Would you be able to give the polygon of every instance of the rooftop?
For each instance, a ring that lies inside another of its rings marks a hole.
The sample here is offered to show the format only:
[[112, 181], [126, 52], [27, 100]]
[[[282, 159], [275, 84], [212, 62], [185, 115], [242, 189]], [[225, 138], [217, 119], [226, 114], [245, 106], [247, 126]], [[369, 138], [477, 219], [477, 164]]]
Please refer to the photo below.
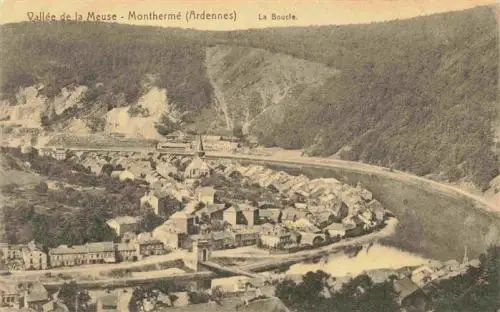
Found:
[[89, 252], [105, 252], [114, 251], [114, 243], [112, 242], [98, 242], [96, 243], [89, 243], [87, 244], [87, 248]]
[[119, 224], [134, 224], [140, 221], [138, 217], [126, 216], [120, 216], [113, 219], [108, 220], [107, 223], [110, 222], [115, 222]]
[[206, 196], [211, 196], [215, 195], [216, 191], [213, 187], [202, 187], [197, 190], [198, 194]]
[[245, 304], [241, 298], [235, 297], [223, 299], [220, 304], [213, 302], [202, 304], [189, 305], [184, 307], [172, 308], [167, 308], [159, 311], [168, 312], [170, 311], [175, 312], [233, 312], [237, 311], [252, 312], [287, 312], [289, 311], [280, 299], [273, 297], [252, 301]]

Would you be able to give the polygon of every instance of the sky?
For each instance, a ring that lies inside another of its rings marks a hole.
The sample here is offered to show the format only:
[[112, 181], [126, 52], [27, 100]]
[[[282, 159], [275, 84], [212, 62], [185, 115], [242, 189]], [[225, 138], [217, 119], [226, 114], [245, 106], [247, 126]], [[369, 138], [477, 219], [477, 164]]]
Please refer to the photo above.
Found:
[[[55, 15], [58, 20], [62, 14], [69, 14], [73, 19], [76, 12], [82, 16], [83, 20], [87, 19], [89, 11], [98, 14], [116, 14], [119, 23], [214, 30], [225, 30], [270, 27], [324, 25], [337, 25], [352, 24], [408, 18], [442, 12], [467, 9], [476, 6], [496, 3], [496, 0], [328, 0], [276, 0], [272, 1], [254, 0], [175, 0], [24, 0], [0, 0], [0, 23], [28, 21], [28, 12], [32, 12], [32, 16], [38, 16], [41, 12]], [[232, 20], [196, 20], [192, 19], [186, 20], [186, 13], [194, 10], [198, 14], [205, 13], [236, 13], [236, 18]], [[180, 12], [181, 20], [146, 20], [129, 19], [129, 11], [135, 11], [136, 15], [150, 13], [175, 15]], [[279, 15], [295, 15], [295, 20], [278, 21], [271, 19], [273, 13]]]

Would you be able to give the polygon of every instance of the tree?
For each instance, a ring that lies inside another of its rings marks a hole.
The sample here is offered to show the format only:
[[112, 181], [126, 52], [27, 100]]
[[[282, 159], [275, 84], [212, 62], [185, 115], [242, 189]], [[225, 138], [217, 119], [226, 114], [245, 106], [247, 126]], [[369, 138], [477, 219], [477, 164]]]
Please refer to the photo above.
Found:
[[90, 297], [87, 291], [79, 286], [75, 281], [71, 281], [71, 282], [63, 284], [59, 290], [58, 294], [58, 298], [66, 305], [71, 312], [76, 312], [78, 306], [78, 311], [81, 312], [89, 311], [89, 307]]
[[211, 298], [210, 295], [204, 292], [188, 292], [189, 302], [192, 304], [208, 303]]
[[129, 303], [128, 306], [130, 312], [139, 312], [143, 310], [144, 305], [143, 301], [146, 297], [144, 288], [140, 286], [135, 288], [133, 292]]
[[38, 193], [45, 194], [48, 192], [48, 187], [47, 183], [42, 181], [42, 182], [39, 183], [35, 188], [35, 189]]
[[139, 223], [139, 231], [142, 232], [149, 232], [153, 230], [164, 222], [164, 219], [158, 216], [152, 212], [150, 211], [149, 211], [144, 214]]
[[110, 176], [112, 171], [114, 171], [114, 166], [110, 164], [107, 163], [103, 165], [101, 169], [101, 174], [107, 174], [105, 175]]
[[[313, 311], [328, 312], [348, 312], [352, 311], [363, 312], [396, 312], [400, 310], [397, 300], [397, 293], [395, 292], [392, 280], [378, 284], [374, 284], [368, 275], [360, 275], [346, 283], [342, 287], [340, 291], [336, 292], [329, 288], [327, 282], [331, 277], [326, 273], [322, 271], [308, 272], [304, 277], [302, 282], [298, 284], [290, 280], [286, 280], [278, 284], [276, 288], [275, 295], [281, 299], [290, 309], [299, 312]], [[330, 296], [325, 296], [325, 291], [330, 293]]]
[[244, 134], [243, 131], [243, 127], [239, 124], [235, 124], [233, 128], [233, 136], [234, 136], [240, 139], [243, 138]]

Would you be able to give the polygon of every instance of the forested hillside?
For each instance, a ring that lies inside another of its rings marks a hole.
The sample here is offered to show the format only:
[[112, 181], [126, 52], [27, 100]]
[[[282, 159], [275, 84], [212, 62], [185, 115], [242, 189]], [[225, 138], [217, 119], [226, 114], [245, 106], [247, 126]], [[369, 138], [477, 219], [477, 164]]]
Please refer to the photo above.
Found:
[[331, 155], [346, 145], [351, 148], [340, 155], [345, 158], [390, 166], [423, 175], [433, 172], [443, 172], [451, 181], [466, 175], [471, 176], [476, 184], [484, 188], [498, 172], [498, 165], [492, 150], [492, 123], [498, 115], [498, 30], [493, 11], [488, 6], [471, 10], [435, 15], [408, 20], [349, 26], [256, 30], [218, 34], [222, 39], [242, 45], [266, 48], [274, 52], [286, 52], [296, 57], [323, 62], [342, 71], [341, 77], [331, 79], [306, 98], [298, 100], [300, 104], [289, 108], [280, 127], [262, 130], [267, 142], [271, 141], [280, 146], [292, 148], [311, 146], [312, 154]]
[[[134, 103], [145, 90], [145, 80], [167, 90], [169, 100], [196, 118], [203, 112], [212, 110], [228, 99], [237, 98], [238, 102], [225, 105], [230, 111], [223, 114], [204, 114], [203, 118], [211, 120], [248, 112], [267, 122], [252, 122], [252, 118], [240, 117], [250, 133], [257, 134], [264, 144], [290, 148], [305, 148], [313, 155], [340, 155], [343, 159], [357, 160], [410, 171], [420, 175], [433, 174], [452, 181], [467, 177], [483, 189], [498, 172], [497, 156], [492, 151], [493, 139], [492, 126], [498, 115], [498, 38], [497, 24], [491, 7], [480, 7], [474, 9], [390, 22], [359, 25], [269, 29], [225, 32], [207, 32], [188, 30], [87, 23], [53, 24], [11, 24], [0, 27], [1, 91], [3, 98], [13, 99], [18, 88], [40, 83], [46, 87], [41, 91], [48, 97], [55, 96], [63, 86], [84, 85], [89, 87], [83, 102], [87, 105], [107, 105], [109, 109]], [[313, 63], [337, 73], [320, 79], [302, 78], [281, 106], [278, 121], [268, 122], [276, 111], [263, 104], [269, 85], [258, 80], [273, 77], [272, 87], [278, 86], [276, 92], [285, 92], [289, 85], [281, 80], [300, 70], [300, 65]], [[214, 55], [214, 51], [230, 50], [229, 57], [206, 60], [207, 56]], [[255, 93], [263, 99], [261, 104], [255, 105]], [[228, 127], [235, 126], [235, 121], [224, 120]], [[280, 55], [292, 56], [292, 61], [285, 61]]]
[[73, 85], [84, 85], [89, 87], [85, 99], [89, 104], [104, 103], [111, 109], [119, 104], [133, 104], [145, 90], [142, 89], [147, 75], [151, 75], [155, 85], [169, 90], [169, 97], [172, 102], [182, 104], [186, 110], [196, 111], [210, 104], [211, 88], [206, 76], [204, 64], [205, 50], [199, 42], [185, 38], [185, 31], [181, 32], [150, 27], [139, 27], [100, 23], [60, 23], [39, 24], [29, 23], [2, 25], [0, 35], [0, 57], [2, 61], [1, 82], [2, 97], [13, 99], [18, 88], [40, 83], [45, 86], [41, 93], [51, 99], [63, 88]]

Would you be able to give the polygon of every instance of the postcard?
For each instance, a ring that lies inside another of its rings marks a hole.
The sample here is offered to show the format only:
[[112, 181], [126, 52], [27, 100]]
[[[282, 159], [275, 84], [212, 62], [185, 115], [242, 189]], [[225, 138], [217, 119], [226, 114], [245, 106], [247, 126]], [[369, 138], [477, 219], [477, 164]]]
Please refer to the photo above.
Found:
[[353, 312], [500, 312], [500, 200], [499, 5], [492, 0], [312, 0], [233, 1], [161, 0], [1, 0], [0, 13], [0, 311], [135, 312], [165, 311]]

